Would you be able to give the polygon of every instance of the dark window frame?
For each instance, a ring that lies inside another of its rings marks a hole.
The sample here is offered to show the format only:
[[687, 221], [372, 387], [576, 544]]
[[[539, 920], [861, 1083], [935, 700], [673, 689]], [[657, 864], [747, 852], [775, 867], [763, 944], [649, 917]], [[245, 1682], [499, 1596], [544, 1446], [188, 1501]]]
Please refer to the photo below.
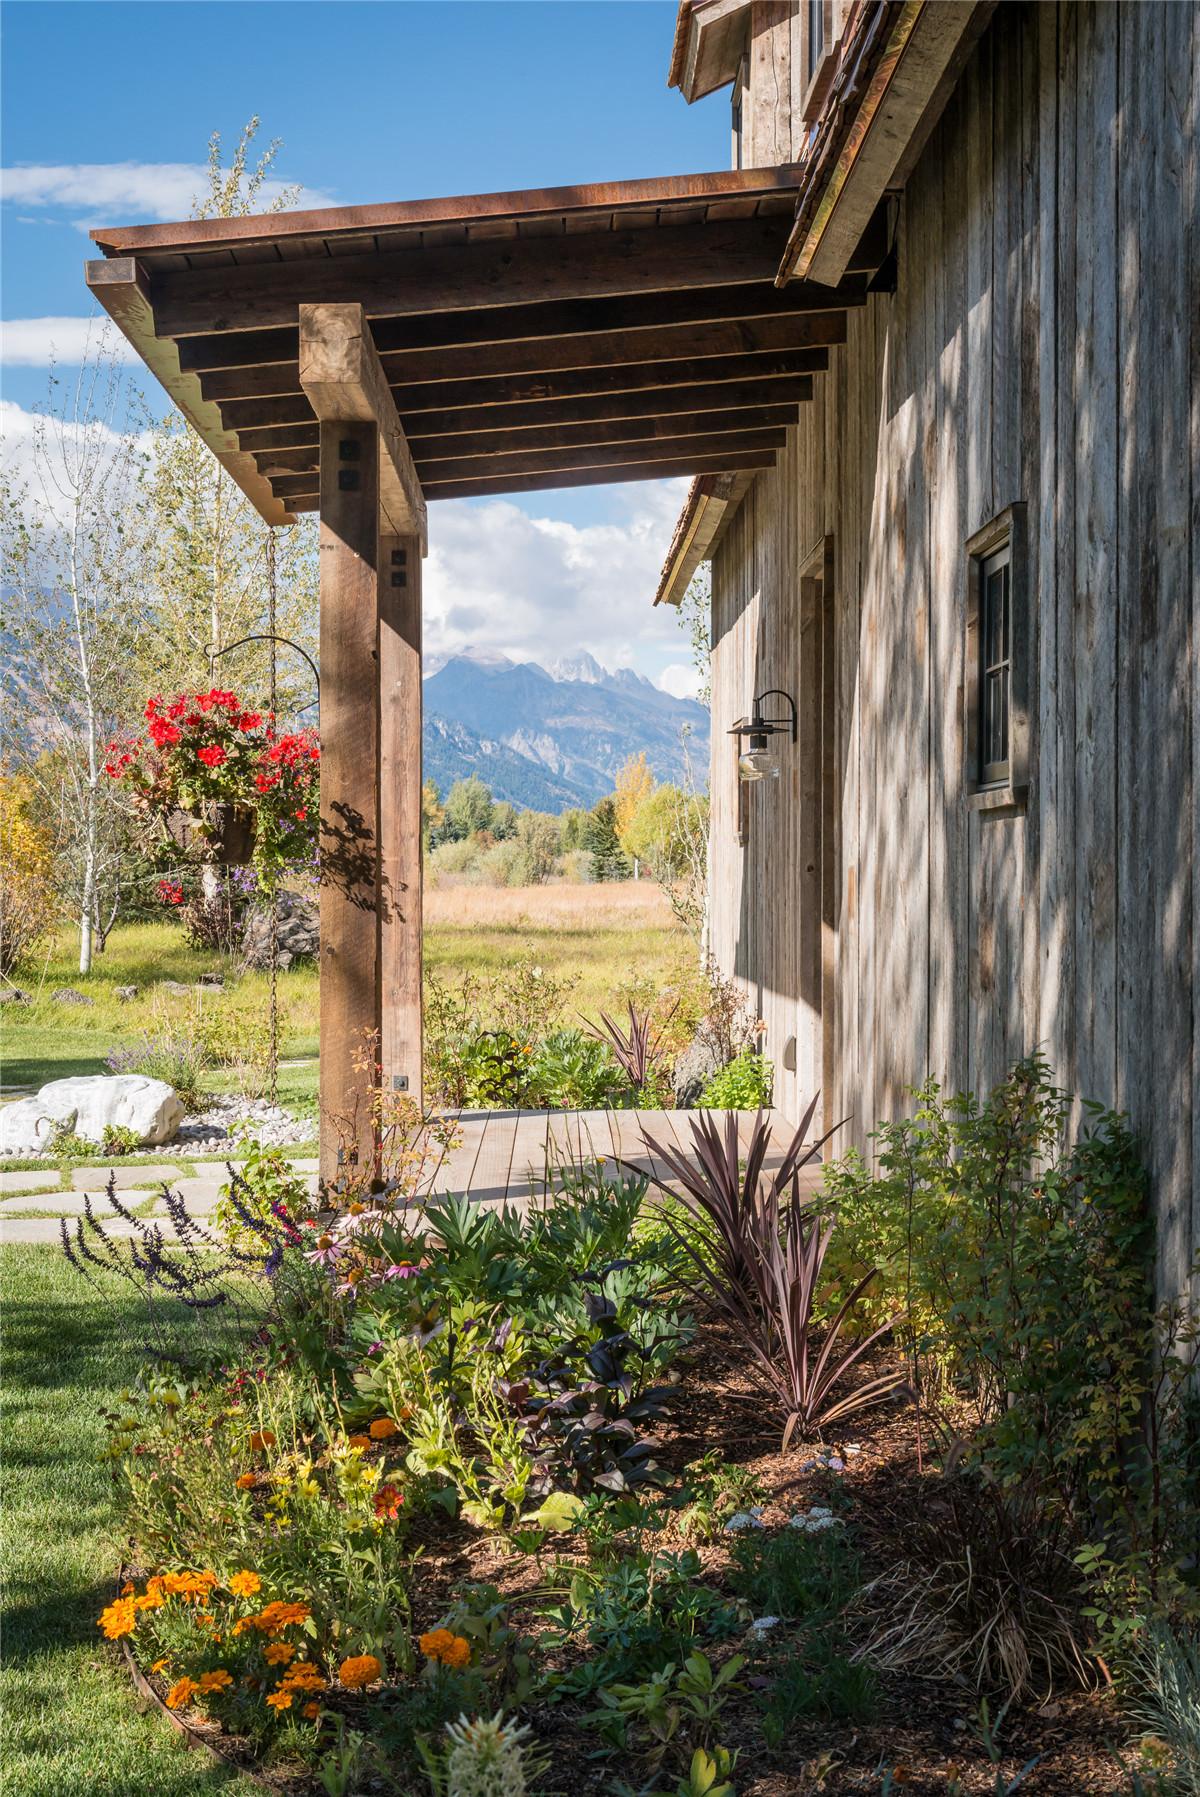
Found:
[[732, 168], [739, 170], [744, 167], [744, 132], [745, 110], [748, 88], [748, 58], [743, 54], [734, 80], [731, 101], [731, 132]]
[[[1028, 791], [1030, 602], [1028, 594], [1025, 505], [1016, 503], [1006, 508], [966, 542], [967, 590], [965, 613], [965, 789], [969, 806], [975, 809], [1024, 809]], [[989, 582], [999, 573], [1006, 577], [998, 595], [1002, 608], [1000, 640], [986, 641], [989, 607]], [[1001, 758], [994, 751], [1000, 745], [994, 727], [999, 709], [1007, 738], [1007, 754]]]

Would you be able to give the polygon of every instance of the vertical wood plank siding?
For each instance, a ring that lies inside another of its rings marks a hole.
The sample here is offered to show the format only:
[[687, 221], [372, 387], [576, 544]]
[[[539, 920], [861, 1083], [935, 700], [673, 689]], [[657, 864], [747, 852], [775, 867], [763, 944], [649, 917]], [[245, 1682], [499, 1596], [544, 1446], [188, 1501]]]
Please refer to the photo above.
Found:
[[[818, 694], [820, 638], [804, 605], [799, 571], [826, 533], [833, 536], [839, 868], [834, 913], [836, 1110], [864, 1148], [875, 1120], [906, 1109], [906, 1089], [928, 1075], [983, 1091], [1023, 1052], [1041, 1046], [1070, 1090], [1130, 1110], [1155, 1175], [1162, 1291], [1181, 1291], [1200, 1242], [1200, 1106], [1197, 1102], [1200, 898], [1192, 872], [1200, 806], [1200, 682], [1197, 677], [1200, 384], [1200, 251], [1196, 167], [1200, 9], [1194, 4], [1005, 5], [978, 44], [901, 201], [898, 292], [857, 310], [775, 468], [760, 474], [718, 548], [714, 564], [712, 947], [762, 1010], [781, 1110], [795, 1116], [821, 1079], [821, 993], [813, 953], [814, 768], [819, 719], [801, 717], [799, 750], [780, 749], [780, 776], [749, 789], [749, 844], [737, 847], [736, 752], [724, 732], [763, 687]], [[1013, 502], [1025, 504], [1031, 784], [1023, 811], [972, 810], [964, 797], [965, 540]]]

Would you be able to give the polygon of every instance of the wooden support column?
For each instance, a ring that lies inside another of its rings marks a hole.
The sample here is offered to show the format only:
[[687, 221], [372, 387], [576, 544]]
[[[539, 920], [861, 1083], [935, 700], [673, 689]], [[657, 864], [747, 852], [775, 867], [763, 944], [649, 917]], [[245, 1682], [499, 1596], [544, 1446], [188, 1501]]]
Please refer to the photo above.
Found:
[[380, 538], [378, 609], [380, 716], [379, 828], [382, 870], [380, 908], [381, 1023], [381, 1063], [385, 1090], [407, 1093], [419, 1105], [422, 1101], [422, 691], [421, 544], [419, 536], [384, 534]]
[[363, 1077], [354, 1066], [364, 1047], [364, 1033], [380, 1028], [378, 779], [379, 725], [377, 638], [379, 513], [377, 426], [357, 419], [322, 422], [320, 457], [320, 637], [322, 753], [320, 851], [320, 1176], [324, 1181], [336, 1178], [339, 1148], [367, 1163], [374, 1155], [372, 1123]]
[[425, 500], [361, 306], [332, 304], [299, 307], [300, 382], [320, 422], [320, 565], [322, 705], [320, 1046], [321, 1178], [336, 1178], [339, 1146], [366, 1163], [376, 1155], [367, 1076], [361, 1069], [365, 1035], [375, 1031], [387, 1090], [403, 1078], [414, 1097], [421, 1096], [421, 827], [420, 566], [426, 540]]

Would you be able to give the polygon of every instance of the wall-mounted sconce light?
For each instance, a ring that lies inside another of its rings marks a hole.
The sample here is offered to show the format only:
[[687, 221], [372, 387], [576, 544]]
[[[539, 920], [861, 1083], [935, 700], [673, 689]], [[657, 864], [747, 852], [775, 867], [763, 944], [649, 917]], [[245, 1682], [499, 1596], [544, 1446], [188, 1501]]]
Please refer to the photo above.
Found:
[[[741, 739], [748, 738], [748, 750], [739, 756], [738, 771], [740, 781], [752, 781], [778, 776], [779, 769], [773, 760], [768, 740], [771, 735], [787, 731], [793, 744], [797, 742], [797, 714], [795, 702], [784, 689], [767, 689], [755, 698], [751, 717], [738, 720], [728, 733]], [[771, 697], [779, 697], [786, 702], [790, 714], [784, 717], [768, 716], [762, 712], [763, 701]]]

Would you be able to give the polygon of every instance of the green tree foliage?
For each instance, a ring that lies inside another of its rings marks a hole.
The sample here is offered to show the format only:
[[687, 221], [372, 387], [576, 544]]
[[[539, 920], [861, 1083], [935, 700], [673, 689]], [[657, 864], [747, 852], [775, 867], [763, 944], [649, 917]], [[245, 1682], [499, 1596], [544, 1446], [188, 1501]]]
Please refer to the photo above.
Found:
[[617, 833], [616, 809], [614, 800], [610, 797], [600, 801], [591, 813], [589, 827], [584, 846], [591, 854], [592, 878], [599, 882], [627, 879], [631, 870]]
[[497, 841], [508, 840], [518, 834], [518, 812], [515, 806], [507, 801], [497, 801], [494, 806], [490, 826], [490, 832]]
[[591, 814], [584, 809], [569, 809], [559, 816], [559, 845], [562, 853], [569, 853], [586, 848]]
[[491, 828], [495, 807], [490, 791], [476, 774], [467, 779], [455, 781], [445, 800], [442, 834], [446, 840], [461, 840]]
[[516, 820], [516, 840], [521, 853], [522, 884], [541, 884], [554, 872], [559, 850], [559, 835], [557, 819], [549, 815], [535, 812], [522, 812]]

